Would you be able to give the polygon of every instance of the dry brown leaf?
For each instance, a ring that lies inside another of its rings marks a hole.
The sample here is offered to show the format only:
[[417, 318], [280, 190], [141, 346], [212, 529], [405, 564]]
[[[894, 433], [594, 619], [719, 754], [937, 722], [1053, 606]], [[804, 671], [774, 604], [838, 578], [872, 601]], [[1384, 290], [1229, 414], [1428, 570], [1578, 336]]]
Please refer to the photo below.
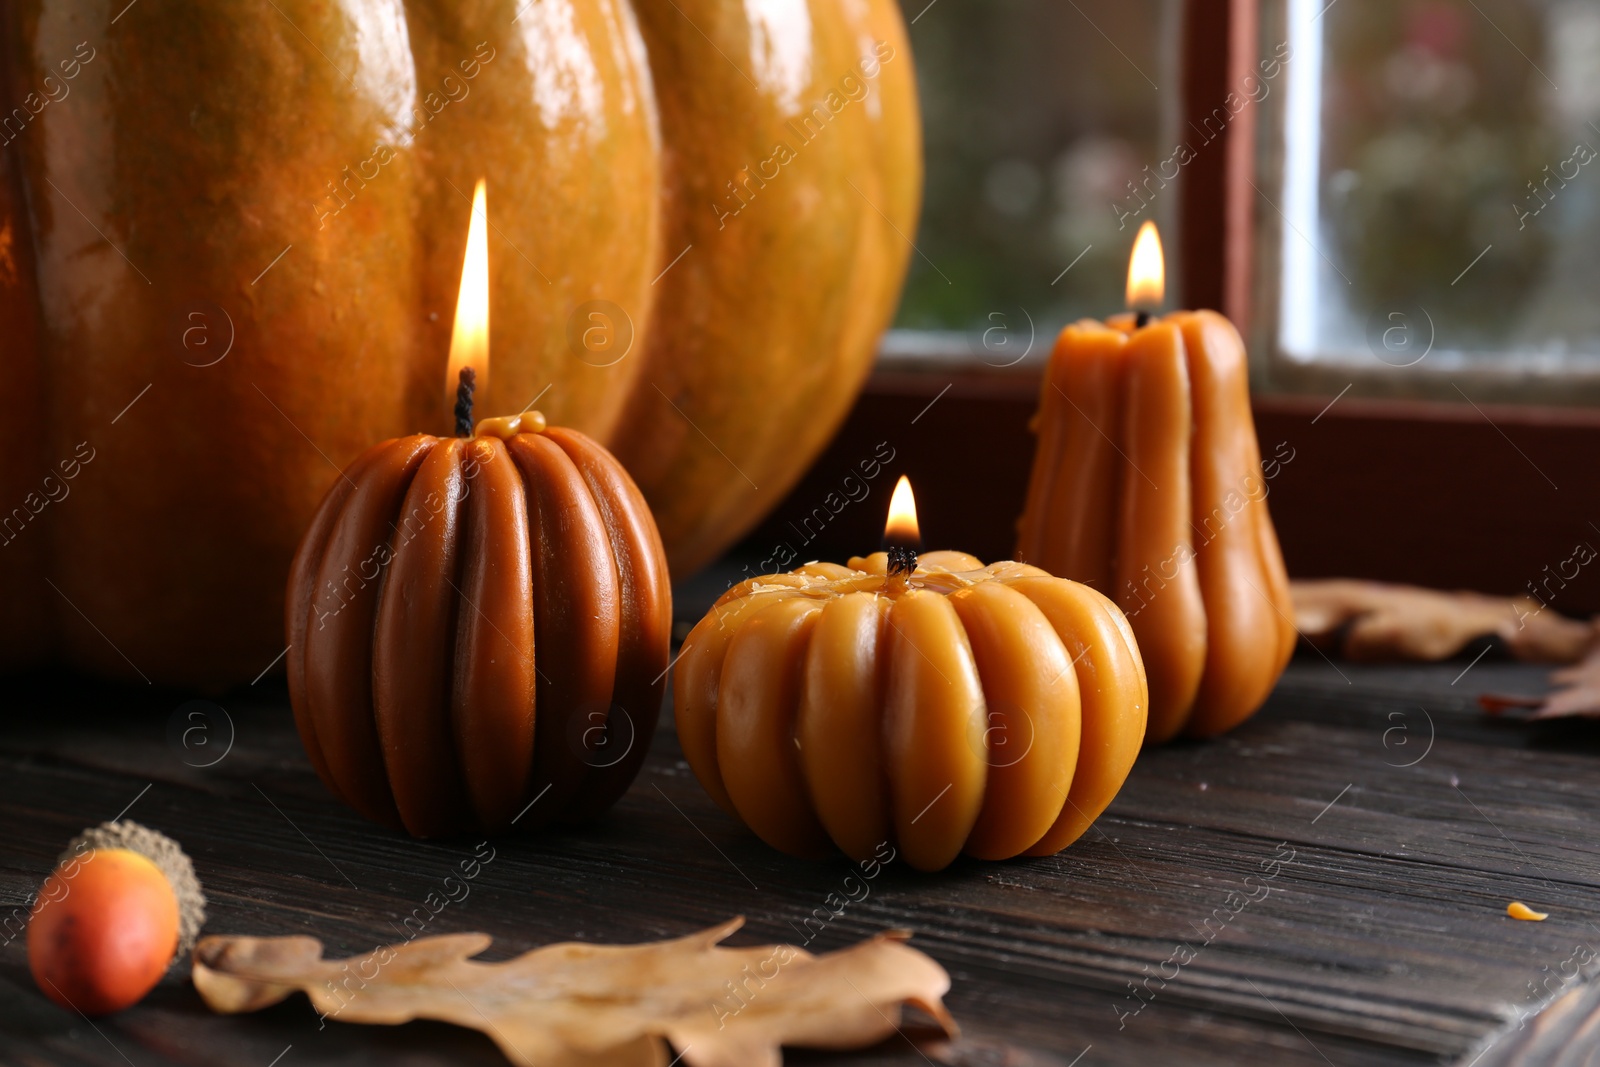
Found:
[[480, 933], [423, 938], [343, 960], [324, 960], [321, 941], [308, 937], [206, 937], [194, 952], [193, 982], [208, 1006], [224, 1014], [264, 1009], [301, 989], [324, 1016], [350, 1022], [396, 1024], [423, 1017], [478, 1029], [488, 1034], [512, 1062], [527, 1067], [667, 1067], [669, 1041], [689, 1067], [779, 1067], [782, 1044], [842, 1050], [874, 1044], [897, 1030], [903, 1003], [928, 1011], [952, 1037], [957, 1029], [942, 1003], [950, 978], [935, 961], [902, 943], [910, 935], [895, 931], [819, 957], [787, 944], [722, 949], [718, 944], [744, 923], [740, 918], [677, 940], [631, 945], [554, 944], [499, 963], [473, 962], [492, 940]]
[[1525, 716], [1529, 721], [1562, 718], [1600, 718], [1600, 648], [1595, 648], [1577, 664], [1552, 672], [1550, 678], [1555, 688], [1543, 697], [1486, 693], [1479, 696], [1479, 702], [1489, 712], [1495, 714], [1515, 709], [1530, 709], [1532, 713]]
[[1499, 638], [1514, 657], [1529, 662], [1572, 663], [1584, 656], [1594, 644], [1595, 628], [1590, 624], [1570, 619], [1528, 597], [1500, 597], [1471, 592], [1444, 592], [1416, 587], [1347, 579], [1291, 581], [1296, 625], [1303, 636], [1319, 646], [1337, 645], [1338, 654], [1353, 661], [1440, 660], [1456, 654], [1471, 640], [1492, 635]]

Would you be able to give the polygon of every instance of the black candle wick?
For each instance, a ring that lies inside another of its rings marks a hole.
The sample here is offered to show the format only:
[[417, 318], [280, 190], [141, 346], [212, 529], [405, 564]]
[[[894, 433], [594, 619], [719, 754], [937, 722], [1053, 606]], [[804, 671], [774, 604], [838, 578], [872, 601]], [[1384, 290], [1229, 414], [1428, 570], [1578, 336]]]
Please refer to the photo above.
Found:
[[473, 432], [473, 411], [475, 384], [476, 377], [474, 368], [467, 366], [460, 369], [454, 413], [456, 435], [469, 438]]
[[908, 575], [915, 571], [918, 561], [918, 553], [916, 549], [908, 545], [890, 545], [887, 550], [887, 573], [891, 576], [902, 574]]

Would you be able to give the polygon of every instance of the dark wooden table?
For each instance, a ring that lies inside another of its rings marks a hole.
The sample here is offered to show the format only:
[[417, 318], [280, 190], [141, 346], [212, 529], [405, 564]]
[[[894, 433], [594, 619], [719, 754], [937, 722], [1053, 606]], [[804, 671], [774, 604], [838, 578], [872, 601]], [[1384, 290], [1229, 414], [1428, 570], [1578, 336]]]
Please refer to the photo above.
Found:
[[[1085, 838], [1058, 857], [993, 864], [964, 862], [930, 877], [893, 865], [811, 943], [824, 951], [889, 927], [907, 927], [954, 978], [948, 1003], [964, 1030], [955, 1044], [899, 1040], [855, 1054], [788, 1053], [789, 1063], [1031, 1065], [1270, 1063], [1320, 1065], [1547, 1063], [1600, 1041], [1591, 976], [1600, 966], [1600, 850], [1593, 828], [1600, 823], [1600, 731], [1583, 724], [1534, 729], [1484, 720], [1473, 700], [1479, 690], [1539, 691], [1544, 671], [1488, 660], [1406, 668], [1336, 667], [1311, 651], [1298, 657], [1263, 713], [1227, 739], [1147, 751], [1117, 801]], [[400, 939], [400, 924], [476, 844], [415, 842], [369, 825], [324, 794], [297, 743], [284, 690], [267, 682], [219, 700], [203, 746], [179, 695], [104, 689], [66, 678], [9, 679], [0, 745], [0, 1064], [262, 1067], [381, 1062], [410, 1065], [504, 1062], [484, 1036], [432, 1023], [389, 1028], [319, 1022], [303, 997], [250, 1017], [210, 1015], [178, 967], [139, 1007], [92, 1023], [43, 999], [29, 980], [20, 921], [53, 856], [78, 829], [122, 813], [174, 835], [190, 850], [211, 897], [210, 932], [315, 935], [341, 956]], [[838, 890], [849, 864], [800, 862], [771, 851], [715, 808], [692, 779], [668, 724], [634, 788], [598, 826], [501, 841], [467, 897], [434, 917], [427, 932], [488, 931], [500, 956], [557, 940], [636, 941], [676, 936], [742, 913], [750, 922], [734, 943], [799, 939], [800, 924]], [[1551, 912], [1546, 923], [1514, 922], [1504, 912], [1512, 899]]]

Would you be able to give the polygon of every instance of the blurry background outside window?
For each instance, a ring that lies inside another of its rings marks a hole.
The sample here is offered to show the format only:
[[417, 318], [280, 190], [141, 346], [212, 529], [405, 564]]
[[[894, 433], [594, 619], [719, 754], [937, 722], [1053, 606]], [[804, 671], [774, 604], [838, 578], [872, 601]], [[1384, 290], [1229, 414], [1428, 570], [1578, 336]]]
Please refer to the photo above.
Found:
[[902, 0], [918, 67], [926, 144], [927, 172], [924, 213], [904, 297], [885, 350], [964, 352], [997, 366], [1020, 354], [1034, 324], [1033, 358], [1043, 358], [1061, 325], [1085, 315], [1102, 317], [1122, 308], [1127, 256], [1139, 222], [1151, 217], [1171, 233], [1178, 188], [1171, 182], [1151, 194], [1138, 184], [1170, 154], [1180, 88], [1176, 72], [1179, 5], [1171, 0], [1078, 0]]
[[1412, 0], [1384, 3], [1289, 0], [1280, 26], [1293, 46], [1289, 91], [1278, 124], [1266, 124], [1268, 154], [1280, 153], [1283, 224], [1275, 234], [1283, 269], [1277, 277], [1277, 348], [1284, 362], [1358, 372], [1377, 363], [1410, 373], [1388, 375], [1384, 391], [1431, 393], [1460, 400], [1449, 379], [1470, 380], [1506, 398], [1558, 389], [1540, 400], [1585, 399], [1600, 366], [1600, 130], [1600, 5], [1591, 0]]

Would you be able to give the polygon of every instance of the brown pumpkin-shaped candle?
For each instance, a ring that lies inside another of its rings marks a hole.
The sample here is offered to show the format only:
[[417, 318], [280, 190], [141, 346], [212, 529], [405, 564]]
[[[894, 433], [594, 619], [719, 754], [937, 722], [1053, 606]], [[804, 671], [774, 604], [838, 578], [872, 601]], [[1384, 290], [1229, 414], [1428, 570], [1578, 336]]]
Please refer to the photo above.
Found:
[[294, 559], [288, 591], [288, 672], [297, 726], [311, 762], [328, 788], [363, 814], [421, 837], [522, 828], [598, 813], [625, 792], [647, 751], [662, 697], [669, 652], [671, 600], [664, 553], [650, 513], [634, 483], [610, 454], [581, 432], [550, 427], [536, 411], [516, 419], [486, 420], [470, 439], [416, 435], [381, 443], [356, 460], [327, 494]]
[[841, 565], [822, 562], [748, 580], [727, 591], [686, 639], [674, 672], [676, 726], [685, 757], [712, 798], [770, 845], [795, 855], [825, 855], [834, 845], [854, 859], [867, 859], [892, 845], [914, 869], [937, 871], [963, 853], [983, 860], [1056, 853], [1076, 840], [1115, 797], [1140, 750], [1146, 726], [1147, 685], [1134, 637], [1116, 604], [1088, 587], [1012, 561], [985, 565], [965, 552], [914, 553], [902, 545]]
[[522, 829], [597, 813], [624, 793], [646, 754], [662, 697], [669, 652], [671, 604], [665, 555], [651, 514], [634, 482], [610, 453], [581, 432], [548, 426], [538, 411], [471, 424], [474, 366], [487, 366], [487, 289], [481, 214], [475, 211], [450, 363], [460, 364], [456, 438], [416, 435], [382, 442], [358, 458], [329, 489], [295, 555], [287, 592], [288, 675], [297, 726], [311, 762], [328, 788], [364, 815], [422, 837]]

